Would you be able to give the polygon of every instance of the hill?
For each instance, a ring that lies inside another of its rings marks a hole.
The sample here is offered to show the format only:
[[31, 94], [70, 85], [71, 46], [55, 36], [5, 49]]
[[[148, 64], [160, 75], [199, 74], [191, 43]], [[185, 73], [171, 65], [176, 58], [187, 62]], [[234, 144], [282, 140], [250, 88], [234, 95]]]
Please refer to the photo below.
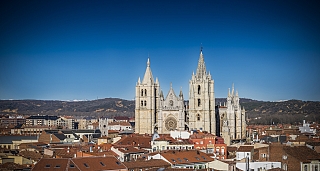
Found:
[[[110, 118], [116, 116], [125, 116], [134, 117], [134, 110], [135, 106], [134, 101], [125, 100], [117, 98], [106, 98], [102, 99], [87, 101], [64, 101], [42, 100], [0, 100], [0, 114], [5, 115], [10, 114], [34, 115], [38, 114], [43, 115], [60, 115], [83, 116], [94, 116], [98, 117], [105, 116]], [[310, 121], [320, 121], [320, 102], [309, 101], [293, 100], [278, 102], [271, 102], [259, 101], [246, 98], [240, 98], [240, 103], [245, 109], [250, 124], [265, 124], [290, 123], [292, 124], [302, 122], [303, 120]], [[226, 102], [226, 98], [216, 98], [216, 104], [222, 104]]]
[[60, 115], [83, 116], [95, 116], [99, 117], [102, 116], [106, 116], [110, 117], [122, 115], [123, 116], [134, 116], [134, 102], [117, 98], [106, 98], [102, 99], [87, 101], [64, 101], [42, 100], [0, 100], [0, 108], [1, 114], [13, 114], [34, 115], [38, 114], [43, 115]]

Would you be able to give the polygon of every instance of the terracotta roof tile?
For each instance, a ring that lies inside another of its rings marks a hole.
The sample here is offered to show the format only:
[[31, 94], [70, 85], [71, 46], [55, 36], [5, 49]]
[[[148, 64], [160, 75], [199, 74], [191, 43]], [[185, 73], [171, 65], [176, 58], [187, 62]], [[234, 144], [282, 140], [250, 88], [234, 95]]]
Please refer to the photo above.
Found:
[[165, 151], [160, 154], [168, 161], [173, 164], [183, 164], [192, 163], [205, 162], [209, 162], [215, 160], [211, 158], [206, 154], [202, 152], [195, 150], [190, 150], [180, 151], [168, 150], [170, 151]]
[[163, 160], [159, 159], [150, 159], [152, 160], [142, 161], [134, 161], [126, 162], [122, 163], [129, 169], [140, 168], [158, 168], [163, 167], [161, 168], [170, 167], [171, 165], [171, 164]]

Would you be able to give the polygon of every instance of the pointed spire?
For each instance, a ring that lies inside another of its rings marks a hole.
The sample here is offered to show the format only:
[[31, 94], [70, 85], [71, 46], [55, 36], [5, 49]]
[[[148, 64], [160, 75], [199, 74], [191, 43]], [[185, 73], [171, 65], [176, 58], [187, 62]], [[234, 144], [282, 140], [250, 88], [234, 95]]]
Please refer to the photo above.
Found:
[[230, 96], [230, 87], [228, 90], [228, 96]]
[[182, 100], [183, 98], [183, 96], [182, 87], [180, 87], [180, 92], [179, 96]]
[[160, 98], [163, 99], [164, 98], [162, 89], [160, 93]]
[[156, 76], [156, 84], [159, 84], [158, 78]]
[[153, 84], [154, 80], [152, 74], [150, 66], [150, 62], [149, 57], [147, 61], [147, 66], [144, 77], [142, 83], [143, 84]]
[[232, 95], [234, 95], [234, 82], [232, 85]]
[[196, 77], [199, 79], [203, 78], [204, 75], [206, 75], [206, 69], [203, 55], [202, 51], [202, 47], [201, 46], [200, 54], [198, 62], [198, 65], [196, 73]]
[[170, 82], [170, 89], [172, 89], [172, 82]]
[[139, 76], [138, 81], [138, 85], [141, 83], [140, 78]]

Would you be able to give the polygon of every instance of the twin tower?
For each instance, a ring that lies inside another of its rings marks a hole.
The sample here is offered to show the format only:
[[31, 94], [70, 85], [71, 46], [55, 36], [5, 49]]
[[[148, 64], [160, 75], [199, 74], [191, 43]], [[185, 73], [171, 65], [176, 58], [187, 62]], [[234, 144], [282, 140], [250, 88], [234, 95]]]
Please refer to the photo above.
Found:
[[202, 50], [200, 52], [196, 74], [193, 73], [190, 81], [189, 82], [189, 101], [185, 101], [182, 91], [181, 89], [178, 95], [174, 91], [171, 84], [168, 94], [164, 96], [160, 88], [160, 85], [158, 79], [153, 77], [150, 66], [150, 62], [148, 58], [146, 71], [142, 80], [138, 79], [136, 86], [135, 99], [135, 132], [142, 134], [146, 133], [151, 134], [155, 132], [162, 134], [168, 134], [174, 130], [182, 131], [185, 130], [200, 130], [215, 134], [217, 130], [217, 125], [221, 125], [217, 122], [215, 110], [214, 82], [209, 72], [207, 73]]

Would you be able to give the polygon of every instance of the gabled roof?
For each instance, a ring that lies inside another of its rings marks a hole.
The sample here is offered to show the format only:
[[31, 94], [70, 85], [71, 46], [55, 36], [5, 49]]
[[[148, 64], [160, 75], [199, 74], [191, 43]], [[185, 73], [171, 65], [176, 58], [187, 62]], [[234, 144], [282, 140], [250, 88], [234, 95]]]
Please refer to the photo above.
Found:
[[[65, 171], [68, 166], [69, 168], [68, 163], [70, 159], [64, 158], [42, 158], [32, 169], [32, 171], [44, 171], [42, 170], [49, 171]], [[76, 171], [80, 171], [79, 169]]]
[[204, 163], [209, 162], [215, 160], [203, 152], [202, 152], [195, 150], [186, 150], [182, 151], [168, 150], [170, 151], [165, 151], [160, 154], [166, 159], [166, 160], [172, 164], [180, 164], [197, 163]]
[[151, 136], [146, 136], [136, 135], [134, 136], [123, 136], [120, 140], [115, 143], [115, 145], [133, 145], [135, 147], [147, 148], [151, 148]]

